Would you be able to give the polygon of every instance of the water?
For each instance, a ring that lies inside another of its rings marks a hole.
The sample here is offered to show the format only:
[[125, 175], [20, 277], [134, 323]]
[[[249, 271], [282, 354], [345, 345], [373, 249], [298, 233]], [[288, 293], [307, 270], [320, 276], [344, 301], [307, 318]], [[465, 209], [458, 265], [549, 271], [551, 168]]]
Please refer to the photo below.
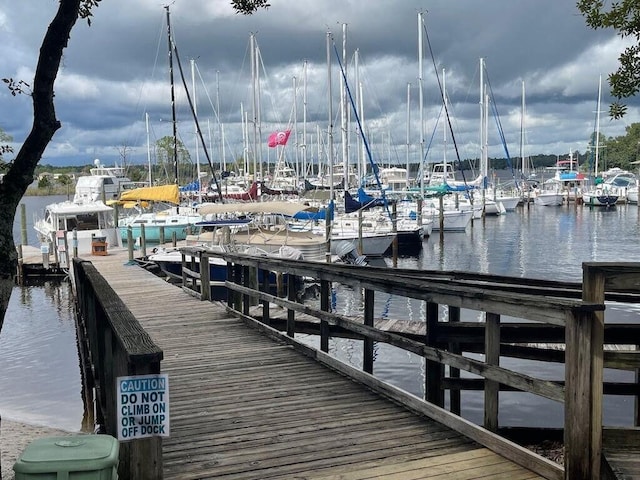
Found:
[[[522, 208], [498, 217], [489, 217], [463, 232], [446, 232], [442, 245], [436, 235], [425, 241], [420, 256], [399, 258], [398, 266], [405, 268], [470, 271], [522, 277], [574, 281], [581, 281], [581, 263], [585, 261], [637, 261], [640, 251], [640, 213], [636, 205], [622, 205], [609, 209], [582, 207], [532, 207]], [[68, 284], [47, 281], [38, 285], [15, 287], [0, 338], [0, 412], [4, 417], [79, 431], [82, 424], [83, 410], [80, 389], [80, 377], [75, 339], [73, 303]], [[527, 394], [509, 392], [501, 394], [500, 423], [512, 425], [556, 426], [562, 424], [562, 405]], [[422, 359], [393, 347], [376, 344], [375, 374], [386, 380], [419, 396], [423, 394], [421, 380], [424, 369]], [[376, 297], [376, 316], [421, 321], [424, 317], [424, 304], [379, 293]], [[605, 397], [605, 425], [629, 425], [633, 402], [623, 397]], [[65, 195], [52, 197], [26, 197], [29, 245], [38, 245], [32, 226], [35, 214], [42, 215], [46, 204], [67, 199]], [[544, 365], [518, 360], [505, 360], [504, 364], [542, 378], [561, 378], [562, 369], [555, 365]], [[361, 310], [361, 293], [344, 287], [337, 289], [334, 306], [338, 314]], [[331, 347], [336, 356], [356, 366], [362, 365], [362, 347], [355, 341], [332, 341]], [[477, 392], [463, 392], [463, 416], [475, 422], [482, 422], [482, 396]], [[607, 305], [608, 321], [625, 322], [637, 320], [639, 305]], [[634, 376], [629, 372], [607, 372], [606, 380], [632, 381]], [[476, 312], [462, 311], [462, 320], [477, 321]], [[20, 228], [18, 214], [13, 237], [19, 242]], [[309, 337], [305, 340], [315, 344], [316, 339]], [[537, 415], [544, 410], [544, 419]]]
[[[4, 418], [74, 431], [81, 431], [84, 409], [81, 394], [80, 370], [76, 338], [74, 305], [69, 282], [64, 280], [45, 280], [14, 287], [0, 336], [0, 415]], [[33, 228], [34, 215], [43, 216], [45, 204], [65, 200], [67, 196], [49, 196], [45, 197], [25, 197], [28, 245], [39, 246]], [[14, 241], [21, 242], [20, 210], [13, 228]]]
[[29, 286], [14, 288], [0, 337], [0, 363], [2, 370], [0, 377], [0, 413], [3, 418], [59, 428], [71, 431], [80, 431], [84, 409], [81, 394], [80, 371], [76, 342], [75, 315], [69, 282], [57, 280], [40, 282]]
[[[435, 270], [454, 270], [532, 278], [581, 282], [583, 261], [637, 261], [639, 252], [640, 213], [636, 205], [622, 205], [608, 209], [572, 205], [562, 207], [519, 207], [517, 211], [477, 221], [465, 232], [446, 232], [442, 244], [436, 234], [424, 243], [419, 257], [399, 258], [398, 267]], [[530, 425], [556, 427], [563, 424], [563, 405], [527, 393], [505, 392], [500, 395], [500, 423], [514, 426]], [[424, 363], [420, 357], [393, 347], [378, 345], [377, 359], [374, 365], [374, 374], [418, 396], [423, 396]], [[421, 322], [425, 319], [424, 302], [414, 301], [376, 291], [375, 316]], [[633, 398], [605, 395], [605, 425], [631, 425], [633, 416]], [[539, 378], [563, 379], [563, 366], [523, 360], [503, 359], [502, 365]], [[338, 313], [347, 314], [362, 310], [361, 292], [337, 286], [333, 306]], [[353, 340], [332, 340], [330, 350], [339, 358], [358, 367], [362, 367], [362, 346]], [[481, 392], [462, 392], [463, 416], [477, 423], [482, 423], [483, 398]], [[608, 304], [606, 316], [608, 322], [637, 322], [638, 305]], [[632, 372], [605, 370], [605, 380], [627, 382], [635, 380]], [[461, 310], [462, 321], [480, 321], [478, 312]], [[391, 260], [387, 258], [384, 263], [391, 267]], [[318, 340], [308, 338], [309, 342], [316, 344]], [[447, 314], [441, 306], [441, 315]]]

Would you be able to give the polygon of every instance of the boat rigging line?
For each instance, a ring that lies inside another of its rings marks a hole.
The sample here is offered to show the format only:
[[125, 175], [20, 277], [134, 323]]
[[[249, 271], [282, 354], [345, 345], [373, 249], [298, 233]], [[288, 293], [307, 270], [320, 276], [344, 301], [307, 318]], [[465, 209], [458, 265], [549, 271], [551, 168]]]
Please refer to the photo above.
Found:
[[[174, 162], [176, 170], [176, 185], [177, 183], [177, 138], [175, 114], [174, 88], [172, 58], [171, 51], [175, 54], [176, 59], [188, 102], [196, 127], [197, 133], [210, 169], [211, 174], [214, 181], [220, 202], [224, 204], [224, 198], [221, 189], [220, 183], [215, 173], [213, 166], [199, 123], [189, 91], [180, 60], [176, 44], [169, 38], [170, 53], [171, 91], [174, 138]], [[170, 36], [169, 7], [166, 5], [167, 15], [168, 31]], [[198, 182], [201, 180], [198, 177]]]

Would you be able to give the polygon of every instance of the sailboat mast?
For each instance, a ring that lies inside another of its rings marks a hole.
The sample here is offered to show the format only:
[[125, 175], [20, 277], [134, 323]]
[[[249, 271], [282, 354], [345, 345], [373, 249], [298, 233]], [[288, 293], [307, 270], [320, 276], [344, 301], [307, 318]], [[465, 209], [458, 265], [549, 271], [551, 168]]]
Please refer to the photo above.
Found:
[[[325, 232], [327, 244], [327, 258], [329, 258], [328, 254], [330, 250], [331, 231], [334, 203], [334, 199], [333, 164], [333, 123], [332, 90], [331, 53], [330, 49], [331, 43], [331, 33], [329, 30], [326, 35], [326, 49], [327, 63], [328, 85], [328, 97], [329, 101], [328, 110], [328, 152], [329, 182], [330, 193], [328, 203], [328, 213], [325, 220]], [[345, 184], [344, 186], [345, 190], [349, 187]]]
[[348, 136], [348, 128], [349, 128], [346, 84], [347, 72], [346, 52], [347, 34], [347, 23], [342, 23], [342, 43], [343, 73], [341, 77], [340, 89], [341, 107], [341, 139], [342, 159], [343, 177], [345, 189], [348, 189], [349, 185], [348, 168], [349, 163]]
[[480, 111], [480, 150], [481, 148], [480, 157], [480, 167], [481, 175], [483, 175], [483, 185], [485, 181], [485, 134], [484, 130], [485, 126], [485, 113], [484, 102], [485, 98], [484, 85], [484, 60], [481, 56], [480, 60], [479, 71], [479, 83], [480, 81], [479, 89], [480, 97], [479, 101]]
[[522, 81], [522, 85], [521, 104], [521, 114], [520, 137], [520, 149], [521, 169], [522, 175], [526, 178], [528, 175], [527, 169], [528, 165], [525, 165], [524, 148], [524, 140], [525, 142], [524, 134], [525, 112], [525, 83], [526, 82]]
[[422, 33], [423, 23], [423, 13], [419, 11], [418, 16], [418, 82], [419, 104], [419, 115], [420, 167], [421, 178], [420, 181], [420, 194], [422, 198], [424, 195], [424, 188], [425, 170], [426, 166], [424, 163], [425, 149], [424, 126], [424, 119], [423, 110], [424, 106], [423, 91], [423, 37]]
[[171, 30], [169, 6], [168, 5], [164, 7], [166, 10], [167, 34], [168, 38], [169, 62], [170, 86], [170, 92], [172, 115], [173, 154], [174, 183], [178, 185], [178, 167], [177, 144], [177, 125], [175, 103], [174, 70], [173, 72], [173, 46]]
[[256, 79], [257, 73], [257, 61], [256, 57], [255, 34], [252, 33], [250, 37], [251, 62], [252, 82], [252, 106], [253, 120], [252, 124], [253, 132], [253, 170], [254, 180], [263, 179], [262, 174], [262, 162], [260, 162], [260, 176], [258, 176], [257, 153], [258, 134], [257, 130], [258, 118], [257, 106], [258, 102], [257, 95], [257, 83]]
[[[329, 114], [328, 135], [328, 161], [330, 185], [330, 196], [329, 201], [333, 202], [334, 198], [333, 177], [333, 120], [332, 95], [331, 48], [330, 50], [331, 42], [331, 32], [327, 32], [326, 43], [327, 66], [328, 76], [328, 95], [329, 101], [328, 110]], [[344, 184], [344, 188], [347, 189], [348, 185]]]
[[306, 179], [307, 177], [307, 109], [307, 76], [308, 62], [309, 61], [305, 60], [303, 66], [303, 127], [302, 138], [303, 138], [301, 147], [302, 149], [302, 177]]
[[149, 119], [149, 114], [145, 113], [146, 136], [147, 146], [147, 150], [148, 172], [148, 185], [152, 187], [152, 178], [151, 155], [150, 142]]
[[201, 203], [202, 201], [202, 192], [200, 184], [201, 179], [199, 151], [198, 144], [199, 136], [197, 118], [197, 97], [196, 92], [195, 69], [195, 59], [192, 58], [190, 61], [192, 82], [193, 100], [194, 126], [195, 153], [196, 167], [197, 178], [198, 198], [198, 202]]
[[599, 143], [600, 121], [600, 113], [601, 91], [601, 80], [602, 78], [600, 74], [599, 80], [598, 95], [596, 118], [596, 127], [595, 150], [595, 175], [597, 178], [598, 174], [599, 150]]
[[411, 83], [407, 83], [407, 96], [406, 119], [407, 123], [406, 134], [406, 188], [410, 187], [409, 186], [409, 179], [410, 157], [410, 124], [411, 126], [410, 117], [410, 97]]

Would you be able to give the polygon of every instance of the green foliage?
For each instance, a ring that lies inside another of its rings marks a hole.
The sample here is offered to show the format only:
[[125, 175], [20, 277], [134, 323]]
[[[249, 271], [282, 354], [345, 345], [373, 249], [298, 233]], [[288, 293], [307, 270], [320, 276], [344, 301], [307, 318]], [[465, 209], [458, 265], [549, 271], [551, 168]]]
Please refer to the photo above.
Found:
[[[621, 38], [632, 37], [638, 41], [640, 37], [640, 2], [627, 0], [609, 3], [606, 9], [604, 0], [579, 0], [576, 7], [584, 17], [588, 26], [595, 30], [610, 28], [614, 29]], [[611, 90], [611, 95], [618, 100], [610, 105], [609, 114], [614, 119], [622, 118], [628, 112], [625, 104], [621, 103], [621, 99], [633, 97], [640, 91], [640, 44], [637, 43], [626, 48], [619, 56], [619, 67], [617, 71], [609, 75], [608, 79]]]
[[640, 161], [640, 123], [635, 123], [625, 127], [626, 134], [616, 137], [610, 137], [601, 142], [600, 158], [602, 158], [603, 165], [607, 168], [617, 167], [628, 170], [633, 170], [636, 168], [632, 162]]
[[268, 8], [271, 6], [268, 2], [268, 0], [231, 0], [231, 4], [238, 14], [251, 15], [260, 8]]
[[53, 185], [50, 176], [46, 175], [41, 177], [38, 181], [38, 188], [48, 190], [52, 189]]
[[89, 26], [91, 25], [91, 18], [93, 15], [92, 8], [97, 7], [101, 0], [82, 0], [79, 10], [79, 15], [78, 13], [79, 18], [86, 19]]
[[[9, 145], [0, 143], [0, 171], [5, 172], [8, 168], [9, 164], [5, 163], [3, 156], [8, 153], [13, 153], [13, 148]], [[14, 139], [10, 135], [6, 134], [0, 127], [0, 142], [10, 142]]]
[[14, 96], [24, 93], [26, 94], [30, 94], [30, 85], [22, 80], [17, 81], [12, 78], [2, 78], [2, 80], [6, 85], [13, 97]]
[[57, 182], [60, 184], [64, 186], [68, 186], [72, 184], [73, 182], [71, 176], [64, 174], [58, 175]]

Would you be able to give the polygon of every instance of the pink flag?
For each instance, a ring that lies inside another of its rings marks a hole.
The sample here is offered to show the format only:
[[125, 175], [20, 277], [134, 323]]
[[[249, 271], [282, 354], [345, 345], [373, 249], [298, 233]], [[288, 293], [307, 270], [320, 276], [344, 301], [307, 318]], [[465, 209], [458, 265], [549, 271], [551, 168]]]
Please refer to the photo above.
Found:
[[278, 131], [271, 134], [268, 138], [268, 146], [272, 148], [281, 145], [286, 145], [290, 134], [292, 130], [287, 130], [283, 131]]

